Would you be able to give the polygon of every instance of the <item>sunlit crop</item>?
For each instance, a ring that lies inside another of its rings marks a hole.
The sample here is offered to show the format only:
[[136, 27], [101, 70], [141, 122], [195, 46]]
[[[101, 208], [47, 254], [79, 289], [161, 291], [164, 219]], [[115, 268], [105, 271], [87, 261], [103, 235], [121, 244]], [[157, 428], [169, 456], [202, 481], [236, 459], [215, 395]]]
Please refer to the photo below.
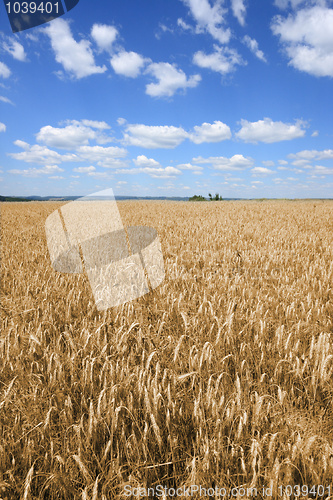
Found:
[[124, 226], [145, 225], [157, 228], [162, 246], [166, 275], [164, 283], [145, 297], [101, 313], [97, 312], [86, 275], [60, 274], [53, 270], [49, 259], [44, 228], [46, 218], [60, 203], [1, 203], [1, 297], [0, 378], [0, 499], [124, 499], [124, 485], [140, 488], [162, 485], [176, 488], [194, 484], [208, 487], [270, 487], [276, 499], [279, 485], [332, 485], [333, 475], [333, 201], [251, 201], [245, 202], [117, 202]]

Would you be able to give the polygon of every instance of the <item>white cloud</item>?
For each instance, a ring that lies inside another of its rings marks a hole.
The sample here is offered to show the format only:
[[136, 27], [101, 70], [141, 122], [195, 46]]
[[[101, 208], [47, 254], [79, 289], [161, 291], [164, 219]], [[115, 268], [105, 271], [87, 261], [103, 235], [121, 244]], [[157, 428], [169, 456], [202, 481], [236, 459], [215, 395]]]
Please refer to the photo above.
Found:
[[76, 42], [69, 27], [69, 23], [62, 19], [58, 18], [48, 24], [44, 31], [49, 37], [51, 41], [51, 45], [56, 57], [56, 61], [61, 64], [68, 73], [78, 79], [98, 73], [104, 73], [107, 68], [103, 65], [104, 67], [96, 66], [93, 53], [89, 41], [83, 40]]
[[274, 18], [272, 24], [271, 28], [274, 34], [280, 37], [280, 40], [284, 45], [287, 54], [290, 60], [289, 64], [297, 69], [319, 77], [322, 76], [333, 76], [333, 9], [317, 5], [316, 6], [299, 10], [296, 14], [292, 14], [285, 18], [279, 15]]
[[265, 62], [267, 62], [267, 61], [264, 54], [261, 50], [259, 50], [258, 42], [255, 39], [251, 38], [247, 35], [246, 34], [243, 38], [243, 41], [253, 54], [259, 59]]
[[98, 178], [110, 178], [110, 175], [108, 173], [104, 172], [90, 172], [89, 171], [88, 176]]
[[191, 163], [187, 163], [185, 164], [178, 164], [177, 167], [182, 170], [188, 170], [193, 171], [194, 174], [201, 174], [204, 168], [197, 165], [192, 165]]
[[227, 11], [221, 7], [221, 0], [213, 0], [213, 6], [211, 6], [209, 0], [183, 0], [183, 3], [188, 6], [193, 17], [197, 23], [196, 30], [197, 33], [207, 32], [215, 39], [221, 43], [228, 43], [230, 39], [231, 35], [230, 29], [222, 27], [225, 23], [224, 15]]
[[124, 135], [124, 139], [125, 143], [130, 145], [153, 149], [158, 148], [174, 148], [184, 141], [184, 139], [188, 137], [188, 133], [181, 127], [167, 126], [148, 126], [141, 124], [133, 124], [126, 127], [126, 132]]
[[20, 153], [9, 153], [8, 155], [14, 159], [23, 161], [29, 163], [45, 164], [49, 164], [54, 165], [63, 162], [67, 162], [78, 161], [79, 158], [74, 154], [70, 154], [62, 155], [58, 153], [43, 146], [37, 145], [32, 146], [27, 143], [23, 141], [18, 140], [13, 143], [17, 146], [25, 150]]
[[5, 102], [3, 103], [8, 103], [13, 105], [12, 101], [9, 99], [3, 96], [0, 96], [0, 101]]
[[213, 125], [209, 123], [204, 123], [200, 126], [194, 126], [194, 133], [190, 134], [190, 140], [196, 144], [200, 144], [204, 142], [219, 142], [231, 138], [231, 132], [229, 127], [225, 124], [220, 121], [214, 121]]
[[255, 167], [251, 169], [251, 172], [254, 174], [270, 174], [274, 173], [273, 171], [265, 167]]
[[141, 70], [144, 66], [150, 60], [145, 58], [139, 54], [135, 52], [130, 52], [122, 51], [112, 57], [110, 61], [111, 65], [113, 69], [116, 73], [127, 77], [136, 78], [140, 74]]
[[238, 20], [241, 25], [242, 26], [246, 25], [245, 24], [246, 6], [245, 8], [244, 0], [231, 0], [231, 4], [233, 13], [234, 15]]
[[54, 147], [62, 149], [74, 149], [82, 145], [87, 145], [90, 140], [95, 140], [99, 143], [111, 142], [110, 138], [104, 135], [102, 131], [110, 128], [108, 124], [104, 122], [89, 120], [84, 120], [80, 121], [74, 120], [68, 120], [64, 123], [68, 123], [65, 127], [59, 128], [53, 127], [49, 125], [41, 128], [37, 135], [36, 133], [37, 141], [42, 142], [51, 147]]
[[3, 42], [2, 46], [4, 50], [10, 54], [14, 58], [20, 61], [26, 61], [26, 54], [24, 50], [24, 47], [19, 42], [14, 39], [9, 39], [9, 43]]
[[4, 123], [0, 122], [0, 132], [5, 132], [6, 130], [6, 125]]
[[159, 40], [161, 38], [161, 34], [164, 33], [168, 33], [166, 32], [172, 33], [175, 31], [171, 28], [162, 23], [159, 23], [159, 28], [157, 32], [155, 33], [155, 37]]
[[81, 173], [87, 173], [96, 171], [96, 168], [94, 166], [90, 166], [88, 167], [78, 167], [73, 169], [74, 172]]
[[0, 60], [0, 77], [4, 78], [8, 78], [11, 74], [11, 72], [7, 65], [4, 62], [3, 64]]
[[[82, 124], [88, 127], [95, 128], [101, 130], [110, 129], [110, 127], [107, 123], [103, 121], [99, 121], [83, 119], [82, 121], [81, 119]], [[79, 123], [81, 122], [77, 121], [73, 120], [72, 123]]]
[[[306, 2], [307, 0], [275, 0], [274, 4], [279, 8], [285, 10], [283, 9], [287, 9], [289, 6], [293, 9], [297, 9], [300, 5], [301, 4]], [[313, 3], [315, 3], [319, 0], [312, 0]], [[309, 2], [308, 3], [312, 1], [310, 0], [307, 1]]]
[[91, 35], [94, 40], [98, 46], [100, 50], [104, 50], [110, 52], [112, 48], [112, 46], [116, 39], [118, 35], [118, 30], [113, 26], [102, 24], [93, 24], [91, 31]]
[[165, 168], [158, 168], [146, 167], [142, 169], [142, 172], [147, 174], [154, 178], [167, 178], [174, 177], [181, 174], [180, 170], [174, 167], [170, 166], [169, 166]]
[[87, 145], [91, 139], [95, 139], [96, 135], [96, 132], [90, 128], [82, 125], [75, 125], [71, 124], [63, 128], [56, 128], [49, 125], [42, 127], [37, 135], [36, 134], [37, 141], [42, 142], [51, 147], [70, 149], [74, 149], [81, 145]]
[[134, 164], [139, 167], [160, 167], [160, 163], [155, 160], [151, 158], [147, 158], [145, 155], [141, 155], [134, 159], [133, 160]]
[[62, 176], [49, 176], [49, 179], [56, 180], [62, 180], [65, 178]]
[[314, 131], [311, 135], [311, 137], [317, 137], [319, 135], [319, 131], [315, 130], [317, 131]]
[[217, 170], [228, 171], [232, 171], [243, 170], [252, 166], [254, 162], [252, 158], [247, 158], [240, 154], [236, 154], [230, 158], [224, 157], [210, 157], [205, 159], [201, 157], [193, 158], [193, 163], [206, 164], [210, 164], [213, 168]]
[[304, 166], [309, 164], [309, 162], [329, 159], [333, 159], [333, 149], [328, 149], [320, 151], [316, 150], [303, 150], [297, 153], [293, 154], [288, 154], [288, 158], [295, 160], [291, 163], [295, 166], [300, 166], [304, 167]]
[[182, 18], [178, 18], [177, 21], [177, 25], [183, 29], [183, 30], [188, 31], [192, 31], [193, 29], [192, 27], [185, 22], [184, 21]]
[[159, 167], [142, 167], [130, 169], [125, 169], [117, 171], [116, 173], [131, 175], [135, 175], [140, 173], [144, 173], [148, 174], [151, 178], [169, 178], [174, 177], [183, 173], [178, 169], [174, 167], [169, 166], [165, 168]]
[[226, 74], [231, 72], [235, 70], [236, 65], [245, 64], [241, 57], [236, 50], [222, 47], [217, 47], [219, 46], [215, 45], [214, 46], [215, 53], [207, 54], [201, 51], [196, 52], [193, 57], [193, 63], [199, 66], [199, 67], [213, 70], [222, 74]]
[[246, 142], [258, 143], [258, 141], [267, 143], [271, 143], [294, 139], [302, 137], [305, 135], [305, 131], [302, 127], [306, 124], [300, 120], [296, 121], [295, 125], [284, 123], [280, 121], [275, 122], [269, 118], [265, 118], [256, 122], [250, 122], [246, 120], [241, 120], [241, 129], [236, 133], [236, 137]]
[[78, 156], [83, 160], [88, 161], [92, 163], [96, 163], [100, 166], [107, 168], [119, 168], [126, 167], [127, 163], [118, 158], [126, 158], [127, 152], [124, 148], [114, 147], [90, 146], [80, 146], [77, 150]]
[[329, 168], [322, 166], [316, 165], [314, 168], [314, 172], [318, 174], [331, 175], [333, 175], [333, 168]]
[[17, 175], [21, 175], [25, 177], [37, 177], [40, 175], [49, 175], [56, 172], [62, 172], [65, 170], [55, 165], [47, 165], [43, 167], [38, 169], [36, 168], [32, 168], [21, 170], [17, 169], [13, 169], [8, 171], [9, 173]]
[[266, 167], [273, 167], [275, 165], [274, 161], [268, 160], [266, 161], [262, 161], [263, 165]]
[[177, 69], [175, 64], [166, 63], [160, 62], [162, 63], [153, 63], [148, 66], [146, 73], [153, 75], [158, 81], [158, 83], [151, 83], [146, 86], [146, 94], [147, 94], [153, 97], [161, 97], [166, 96], [171, 97], [177, 90], [196, 87], [201, 80], [201, 76], [197, 74], [189, 77], [180, 69]]

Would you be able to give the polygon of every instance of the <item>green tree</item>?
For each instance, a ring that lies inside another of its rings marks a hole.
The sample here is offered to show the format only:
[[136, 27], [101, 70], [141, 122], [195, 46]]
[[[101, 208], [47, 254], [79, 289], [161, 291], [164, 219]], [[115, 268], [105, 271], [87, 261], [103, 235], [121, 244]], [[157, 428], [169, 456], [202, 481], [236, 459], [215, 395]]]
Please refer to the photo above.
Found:
[[195, 195], [191, 197], [190, 196], [189, 201], [206, 201], [206, 200], [203, 196], [199, 195]]

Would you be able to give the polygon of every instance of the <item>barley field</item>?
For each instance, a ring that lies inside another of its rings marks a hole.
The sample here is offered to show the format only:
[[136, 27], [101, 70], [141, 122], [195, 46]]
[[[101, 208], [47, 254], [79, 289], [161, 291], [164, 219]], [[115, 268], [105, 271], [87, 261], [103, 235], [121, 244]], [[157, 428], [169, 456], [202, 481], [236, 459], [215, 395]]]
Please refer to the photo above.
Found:
[[[245, 488], [257, 488], [257, 498], [263, 497], [263, 488], [270, 488], [270, 498], [291, 498], [284, 486], [306, 485], [297, 498], [333, 498], [333, 201], [135, 202], [117, 202], [125, 226], [145, 225], [157, 228], [162, 246], [166, 276], [161, 286], [138, 300], [98, 313], [85, 275], [60, 274], [51, 268], [44, 229], [46, 217], [63, 204], [56, 202], [1, 203], [1, 325], [0, 348], [0, 496], [1, 500], [74, 499], [104, 500], [140, 497], [138, 493], [164, 485], [164, 494], [150, 493], [148, 498], [171, 498], [166, 491], [198, 484], [205, 488], [239, 488], [232, 498], [251, 498]], [[311, 489], [313, 485], [322, 485], [326, 490]], [[215, 493], [208, 498], [222, 498]]]

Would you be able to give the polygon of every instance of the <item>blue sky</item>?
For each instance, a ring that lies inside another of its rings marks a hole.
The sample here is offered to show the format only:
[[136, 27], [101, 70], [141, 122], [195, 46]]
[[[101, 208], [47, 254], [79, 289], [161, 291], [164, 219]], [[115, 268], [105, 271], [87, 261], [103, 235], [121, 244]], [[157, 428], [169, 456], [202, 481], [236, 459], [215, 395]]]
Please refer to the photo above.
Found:
[[333, 0], [144, 0], [98, 1], [81, 0], [73, 10], [52, 22], [13, 35], [3, 3], [0, 8], [0, 195], [84, 195], [110, 186], [117, 195], [170, 196], [187, 196], [219, 192], [224, 197], [260, 198], [286, 197], [290, 198], [333, 197]]

